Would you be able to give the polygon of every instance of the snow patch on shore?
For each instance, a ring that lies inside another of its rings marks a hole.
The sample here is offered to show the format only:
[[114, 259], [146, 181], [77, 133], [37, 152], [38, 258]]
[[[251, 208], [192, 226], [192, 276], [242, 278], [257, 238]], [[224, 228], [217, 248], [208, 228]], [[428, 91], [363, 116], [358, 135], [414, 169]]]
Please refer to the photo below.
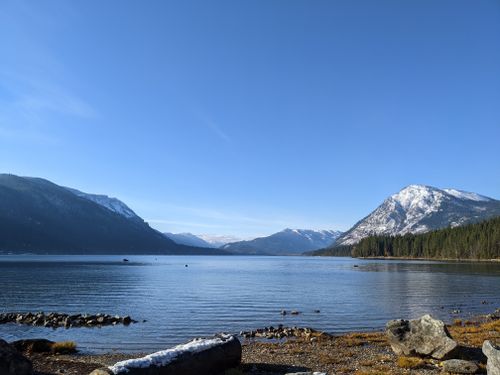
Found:
[[127, 360], [119, 362], [108, 368], [115, 374], [127, 373], [131, 369], [137, 368], [160, 367], [166, 366], [176, 359], [180, 355], [188, 353], [197, 353], [217, 346], [234, 339], [233, 336], [223, 334], [211, 339], [197, 338], [185, 344], [178, 345], [170, 349], [153, 353], [141, 358]]

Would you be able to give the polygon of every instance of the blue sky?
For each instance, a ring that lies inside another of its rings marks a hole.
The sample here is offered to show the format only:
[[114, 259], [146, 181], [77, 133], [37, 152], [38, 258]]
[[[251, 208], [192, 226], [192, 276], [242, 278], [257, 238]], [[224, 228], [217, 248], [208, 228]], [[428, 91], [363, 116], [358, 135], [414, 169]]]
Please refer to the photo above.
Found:
[[339, 1], [72, 1], [34, 1], [3, 0], [0, 4], [0, 171], [40, 177], [89, 192], [104, 193], [122, 199], [153, 226], [164, 231], [221, 234], [249, 237], [268, 234], [286, 228], [347, 229], [377, 206], [387, 196], [412, 183], [458, 188], [500, 198], [500, 4], [497, 0]]

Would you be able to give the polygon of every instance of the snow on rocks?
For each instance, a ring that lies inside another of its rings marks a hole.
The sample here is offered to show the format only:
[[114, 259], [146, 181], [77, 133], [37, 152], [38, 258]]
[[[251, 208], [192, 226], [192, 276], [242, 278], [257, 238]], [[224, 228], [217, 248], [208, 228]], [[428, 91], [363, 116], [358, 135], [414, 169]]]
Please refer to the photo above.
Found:
[[117, 375], [121, 374], [134, 375], [181, 375], [200, 374], [213, 375], [238, 366], [241, 361], [242, 349], [239, 341], [235, 336], [223, 334], [219, 334], [211, 338], [197, 338], [185, 344], [179, 345], [167, 350], [156, 352], [141, 358], [127, 360], [119, 362], [108, 368], [99, 369], [92, 372], [91, 375], [99, 375], [110, 374]]

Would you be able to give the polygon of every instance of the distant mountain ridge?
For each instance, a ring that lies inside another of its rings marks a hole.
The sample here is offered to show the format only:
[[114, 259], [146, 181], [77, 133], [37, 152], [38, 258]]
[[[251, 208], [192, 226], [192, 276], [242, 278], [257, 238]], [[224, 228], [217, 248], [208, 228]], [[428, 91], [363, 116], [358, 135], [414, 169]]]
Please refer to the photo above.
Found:
[[240, 240], [235, 237], [231, 236], [215, 235], [196, 235], [188, 232], [184, 233], [174, 233], [166, 232], [163, 234], [172, 240], [177, 243], [190, 246], [194, 246], [212, 248], [219, 248], [231, 242], [236, 242]]
[[87, 194], [63, 187], [41, 178], [23, 177], [7, 174], [0, 174], [0, 253], [86, 254], [211, 254], [215, 252], [211, 249], [203, 249], [176, 244], [148, 225], [123, 203], [112, 198], [102, 199], [95, 195]]
[[454, 189], [441, 189], [424, 185], [410, 185], [388, 198], [370, 214], [358, 222], [353, 227], [338, 238], [335, 245], [352, 245], [369, 236], [376, 235], [403, 235], [409, 233], [417, 234], [450, 226], [454, 227], [483, 220], [500, 215], [500, 201], [474, 193], [466, 192]]
[[301, 254], [305, 252], [322, 248], [332, 245], [342, 232], [331, 230], [323, 230], [319, 231], [302, 229], [287, 229], [266, 237], [262, 237], [246, 241], [241, 241], [227, 244], [221, 247], [223, 249], [233, 253], [261, 255], [294, 255]]
[[212, 248], [216, 248], [219, 246], [215, 246], [206, 241], [199, 237], [191, 233], [173, 233], [165, 232], [164, 235], [178, 244], [201, 247]]

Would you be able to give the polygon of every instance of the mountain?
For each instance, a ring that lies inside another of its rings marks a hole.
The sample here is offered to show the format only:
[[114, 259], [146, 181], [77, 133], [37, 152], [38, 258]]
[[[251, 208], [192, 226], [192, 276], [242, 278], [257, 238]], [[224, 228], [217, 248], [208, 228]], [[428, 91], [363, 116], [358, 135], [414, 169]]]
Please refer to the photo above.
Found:
[[200, 234], [196, 236], [207, 242], [213, 247], [215, 247], [219, 248], [229, 243], [242, 241], [242, 239], [237, 237], [226, 235], [214, 235], [204, 234]]
[[138, 221], [143, 222], [143, 219], [141, 218], [131, 209], [124, 203], [116, 198], [109, 197], [106, 195], [90, 194], [82, 192], [76, 189], [66, 187], [67, 190], [78, 196], [86, 199], [96, 203], [108, 209], [129, 219]]
[[247, 241], [242, 241], [226, 244], [221, 248], [233, 253], [248, 254], [271, 255], [294, 255], [301, 254], [305, 252], [322, 248], [332, 245], [342, 232], [338, 231], [325, 230], [319, 231], [299, 229], [286, 229], [266, 237], [262, 237]]
[[191, 246], [211, 248], [215, 248], [217, 247], [197, 236], [191, 233], [177, 233], [177, 234], [166, 232], [164, 235], [178, 244], [186, 245]]
[[410, 185], [388, 198], [370, 214], [355, 224], [352, 228], [337, 239], [336, 245], [351, 245], [357, 243], [363, 238], [374, 235], [403, 235], [409, 233], [416, 234], [447, 227], [454, 227], [476, 222], [500, 215], [500, 201], [474, 193], [466, 192], [454, 189], [443, 189], [422, 185]]
[[122, 202], [110, 198], [86, 194], [69, 189], [40, 178], [22, 177], [6, 174], [0, 174], [0, 253], [87, 254], [87, 253], [100, 254], [214, 254], [213, 250], [178, 245], [150, 227]]

